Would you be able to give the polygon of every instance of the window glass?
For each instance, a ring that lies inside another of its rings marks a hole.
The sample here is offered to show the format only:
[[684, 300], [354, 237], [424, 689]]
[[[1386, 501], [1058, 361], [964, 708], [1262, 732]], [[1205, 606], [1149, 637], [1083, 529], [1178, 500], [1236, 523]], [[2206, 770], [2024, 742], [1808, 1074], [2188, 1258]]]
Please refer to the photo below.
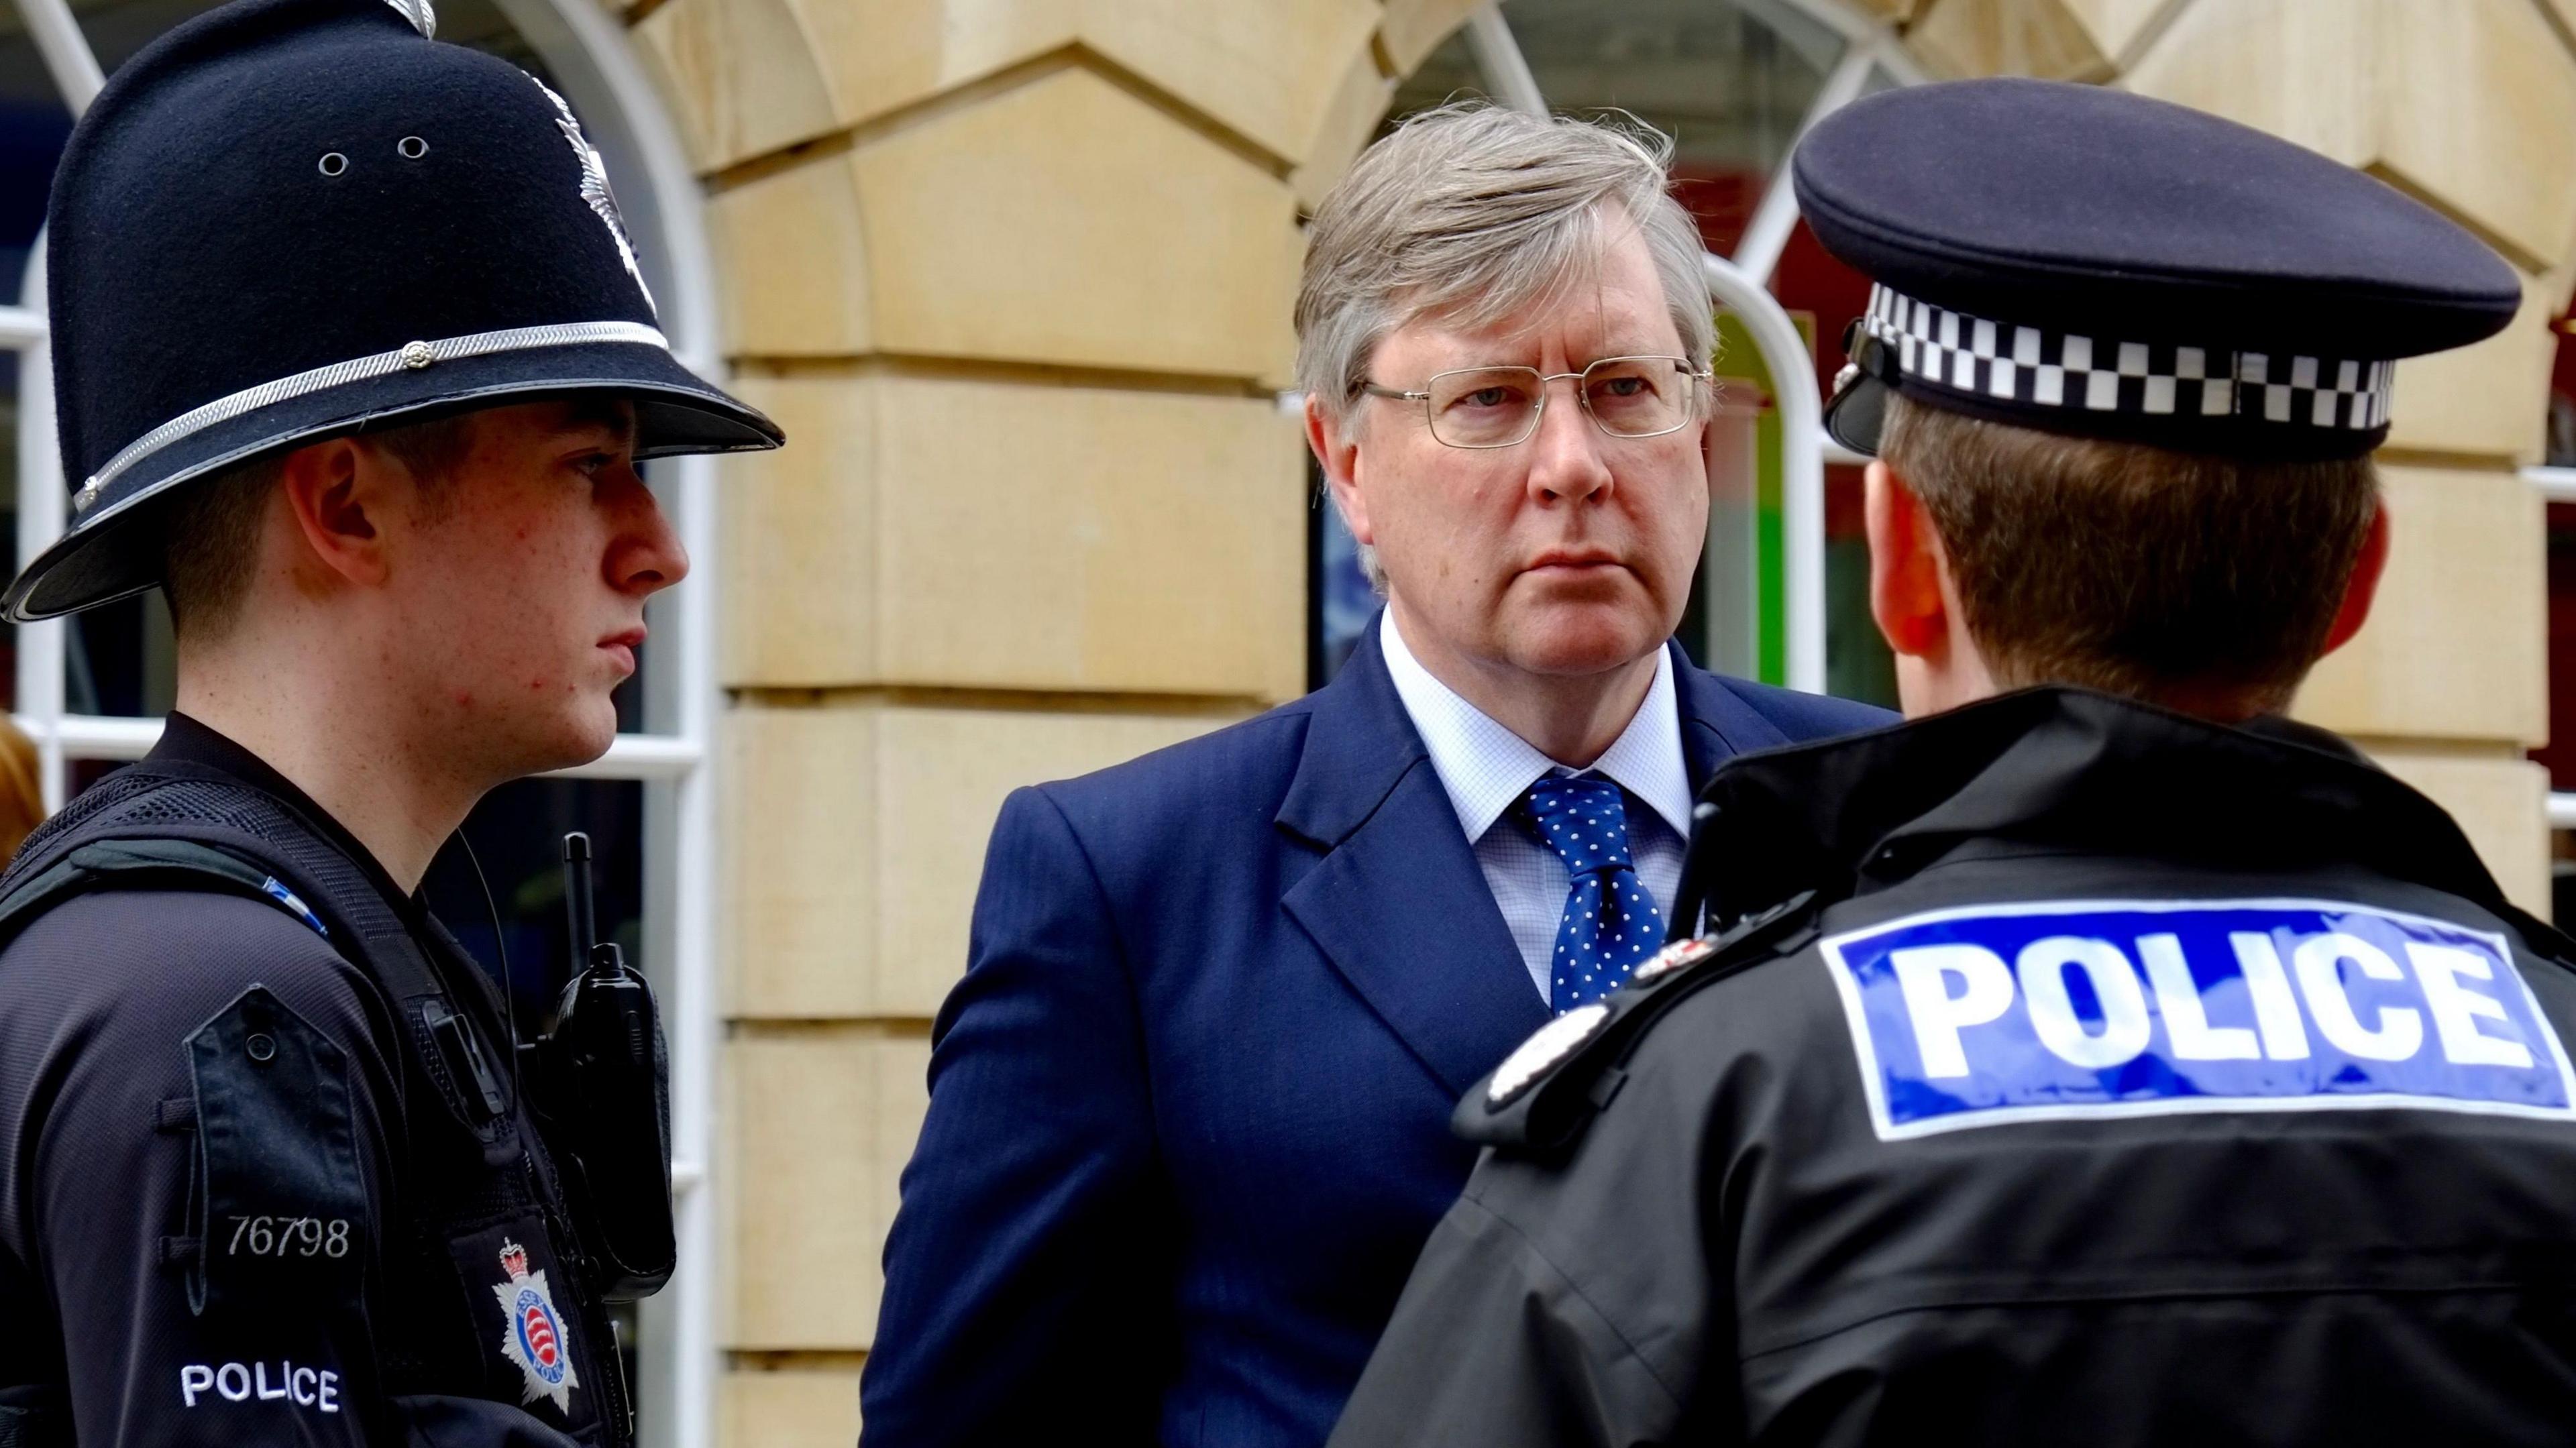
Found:
[[1699, 221], [1707, 244], [1721, 254], [1732, 251], [1841, 49], [1840, 38], [1787, 5], [1751, 6], [1707, 0], [1513, 0], [1504, 8], [1515, 40], [1551, 109], [1579, 114], [1625, 110], [1674, 138], [1676, 194]]
[[1312, 632], [1318, 656], [1309, 660], [1313, 683], [1320, 685], [1337, 673], [1357, 643], [1361, 632], [1381, 602], [1361, 567], [1358, 545], [1326, 493], [1321, 467], [1309, 455], [1308, 470], [1316, 497], [1310, 554], [1312, 575], [1310, 592], [1320, 625]]
[[175, 705], [175, 669], [170, 618], [163, 596], [156, 591], [93, 608], [70, 618], [65, 633], [65, 710], [73, 714], [159, 717]]
[[[2549, 743], [2530, 756], [2548, 769], [2553, 792], [2576, 793], [2576, 503], [2550, 502], [2546, 508]], [[2576, 304], [2552, 322], [2558, 335], [2546, 420], [2545, 463], [2554, 468], [2576, 468], [2576, 335]], [[2560, 829], [2552, 833], [2553, 918], [2562, 924], [2576, 920], [2576, 832]]]
[[2553, 319], [2552, 328], [2557, 337], [2546, 424], [2545, 462], [2552, 467], [2576, 467], [2576, 334], [2576, 303], [2571, 303], [2566, 312]]
[[2566, 922], [2576, 921], [2576, 831], [2552, 830], [2551, 839], [2551, 863], [2552, 881], [2551, 920], [2564, 930]]
[[2576, 504], [2553, 502], [2546, 507], [2548, 680], [2549, 684], [2549, 743], [2531, 756], [2549, 769], [2552, 790], [2576, 793]]
[[16, 11], [14, 6], [0, 8], [0, 302], [15, 304], [21, 299], [26, 263], [42, 225], [51, 175], [70, 132], [71, 115]]
[[[2546, 509], [2549, 742], [2530, 756], [2548, 769], [2553, 792], [2576, 792], [2576, 504], [2552, 502]], [[2576, 920], [2576, 834], [2560, 830], [2553, 835], [2554, 919], [2563, 924]], [[2553, 449], [2559, 417], [2576, 407], [2563, 383], [2552, 395]], [[2566, 359], [2571, 349], [2562, 337], [2560, 378], [2567, 377]], [[2576, 460], [2552, 453], [2552, 466], [2576, 466]]]
[[630, 963], [642, 966], [644, 785], [635, 781], [542, 778], [517, 781], [494, 791], [480, 803], [461, 829], [466, 848], [453, 841], [439, 853], [423, 883], [427, 903], [498, 984], [507, 964], [507, 985], [521, 1038], [531, 1041], [551, 1026], [552, 1011], [576, 968], [568, 932], [562, 845], [567, 832], [581, 831], [592, 839], [595, 918], [600, 940], [618, 942]]
[[[1892, 657], [1867, 608], [1868, 558], [1862, 520], [1863, 468], [1830, 462], [1826, 467], [1826, 598], [1827, 687], [1833, 694], [1893, 708], [1897, 705]], [[1865, 277], [1826, 253], [1802, 218], [1792, 231], [1771, 277], [1771, 290], [1811, 339], [1820, 396], [1830, 397], [1835, 376], [1848, 360], [1843, 340], [1866, 306], [1869, 284]]]
[[[15, 305], [21, 301], [27, 267], [42, 226], [51, 175], [69, 135], [71, 117], [13, 6], [0, 8], [0, 304]], [[12, 541], [6, 546], [14, 554], [17, 518], [17, 442], [19, 415], [19, 354], [0, 350], [0, 536]], [[16, 629], [0, 623], [0, 708], [16, 708]]]
[[[20, 355], [13, 351], [0, 351], [0, 541], [0, 553], [13, 552], [18, 520], [18, 444]], [[0, 621], [0, 710], [14, 710], [17, 706], [17, 626]]]

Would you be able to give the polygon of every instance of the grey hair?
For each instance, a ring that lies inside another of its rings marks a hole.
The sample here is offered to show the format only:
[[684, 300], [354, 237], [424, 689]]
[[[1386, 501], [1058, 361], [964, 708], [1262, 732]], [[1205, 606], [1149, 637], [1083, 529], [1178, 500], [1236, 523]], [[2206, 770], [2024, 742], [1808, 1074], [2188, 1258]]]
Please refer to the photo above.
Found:
[[1376, 348], [1390, 332], [1416, 316], [1433, 315], [1470, 329], [1493, 325], [1525, 308], [1548, 303], [1586, 276], [1612, 238], [1604, 228], [1621, 219], [1644, 234], [1686, 356], [1703, 364], [1714, 355], [1715, 329], [1699, 229], [1667, 189], [1671, 138], [1624, 114], [1600, 120], [1534, 116], [1482, 102], [1464, 102], [1420, 112], [1368, 148], [1321, 202], [1312, 220], [1294, 319], [1298, 340], [1297, 382], [1338, 422], [1347, 419]]
[[[1667, 188], [1672, 139], [1624, 112], [1598, 120], [1535, 116], [1474, 100], [1417, 112], [1368, 148], [1322, 200], [1312, 219], [1295, 312], [1298, 384], [1337, 423], [1347, 423], [1375, 351], [1388, 334], [1416, 316], [1433, 315], [1474, 330], [1557, 299], [1590, 273], [1613, 238], [1606, 229], [1615, 219], [1638, 229], [1648, 245], [1685, 356], [1705, 365], [1715, 354], [1715, 325], [1699, 230]], [[1359, 545], [1359, 563], [1372, 586], [1383, 595], [1386, 581], [1371, 546]]]

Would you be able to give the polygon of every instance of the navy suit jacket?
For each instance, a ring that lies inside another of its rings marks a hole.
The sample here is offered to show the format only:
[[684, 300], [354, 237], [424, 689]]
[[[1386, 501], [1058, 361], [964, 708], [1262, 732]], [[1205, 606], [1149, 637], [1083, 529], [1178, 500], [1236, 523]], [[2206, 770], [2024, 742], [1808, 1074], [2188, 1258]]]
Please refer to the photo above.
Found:
[[[1065, 1441], [1311, 1448], [1325, 1441], [1430, 1231], [1461, 1190], [1476, 1153], [1448, 1130], [1453, 1103], [1548, 1017], [1431, 762], [1392, 685], [1373, 628], [1331, 686], [1255, 719], [1092, 775], [1014, 792], [995, 825], [973, 921], [969, 968], [934, 1025], [930, 1105], [886, 1251], [887, 1282], [875, 1346], [863, 1369], [864, 1441], [874, 1448]], [[1731, 754], [1884, 724], [1884, 710], [1720, 678], [1676, 656], [1678, 706], [1693, 787]]]

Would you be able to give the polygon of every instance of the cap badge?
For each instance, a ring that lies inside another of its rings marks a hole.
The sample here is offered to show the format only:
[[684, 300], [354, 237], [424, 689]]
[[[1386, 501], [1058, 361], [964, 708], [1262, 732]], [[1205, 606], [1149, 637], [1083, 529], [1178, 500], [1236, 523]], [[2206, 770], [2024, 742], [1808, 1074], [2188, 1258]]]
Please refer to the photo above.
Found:
[[571, 1391], [580, 1385], [569, 1355], [568, 1338], [552, 1303], [544, 1270], [529, 1271], [526, 1250], [514, 1242], [505, 1241], [498, 1256], [507, 1280], [493, 1287], [506, 1319], [500, 1350], [524, 1374], [523, 1403], [532, 1404], [542, 1398], [551, 1398], [559, 1411], [568, 1411]]
[[625, 266], [644, 296], [648, 307], [659, 313], [642, 273], [610, 185], [602, 157], [590, 143], [568, 103], [558, 93], [531, 77], [559, 112], [557, 126], [575, 152], [582, 168], [580, 195], [607, 228]]

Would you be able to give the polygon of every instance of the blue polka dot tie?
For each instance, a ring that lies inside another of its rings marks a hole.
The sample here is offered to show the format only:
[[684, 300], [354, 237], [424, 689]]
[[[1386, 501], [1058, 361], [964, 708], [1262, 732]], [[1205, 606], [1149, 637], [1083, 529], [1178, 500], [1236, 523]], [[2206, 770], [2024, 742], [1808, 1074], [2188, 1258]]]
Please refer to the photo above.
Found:
[[1628, 982], [1633, 969], [1662, 946], [1665, 927], [1660, 910], [1635, 873], [1629, 849], [1623, 795], [1619, 785], [1603, 777], [1550, 775], [1531, 785], [1518, 806], [1534, 831], [1564, 862], [1572, 879], [1552, 962], [1551, 1007], [1558, 1014], [1598, 999]]

